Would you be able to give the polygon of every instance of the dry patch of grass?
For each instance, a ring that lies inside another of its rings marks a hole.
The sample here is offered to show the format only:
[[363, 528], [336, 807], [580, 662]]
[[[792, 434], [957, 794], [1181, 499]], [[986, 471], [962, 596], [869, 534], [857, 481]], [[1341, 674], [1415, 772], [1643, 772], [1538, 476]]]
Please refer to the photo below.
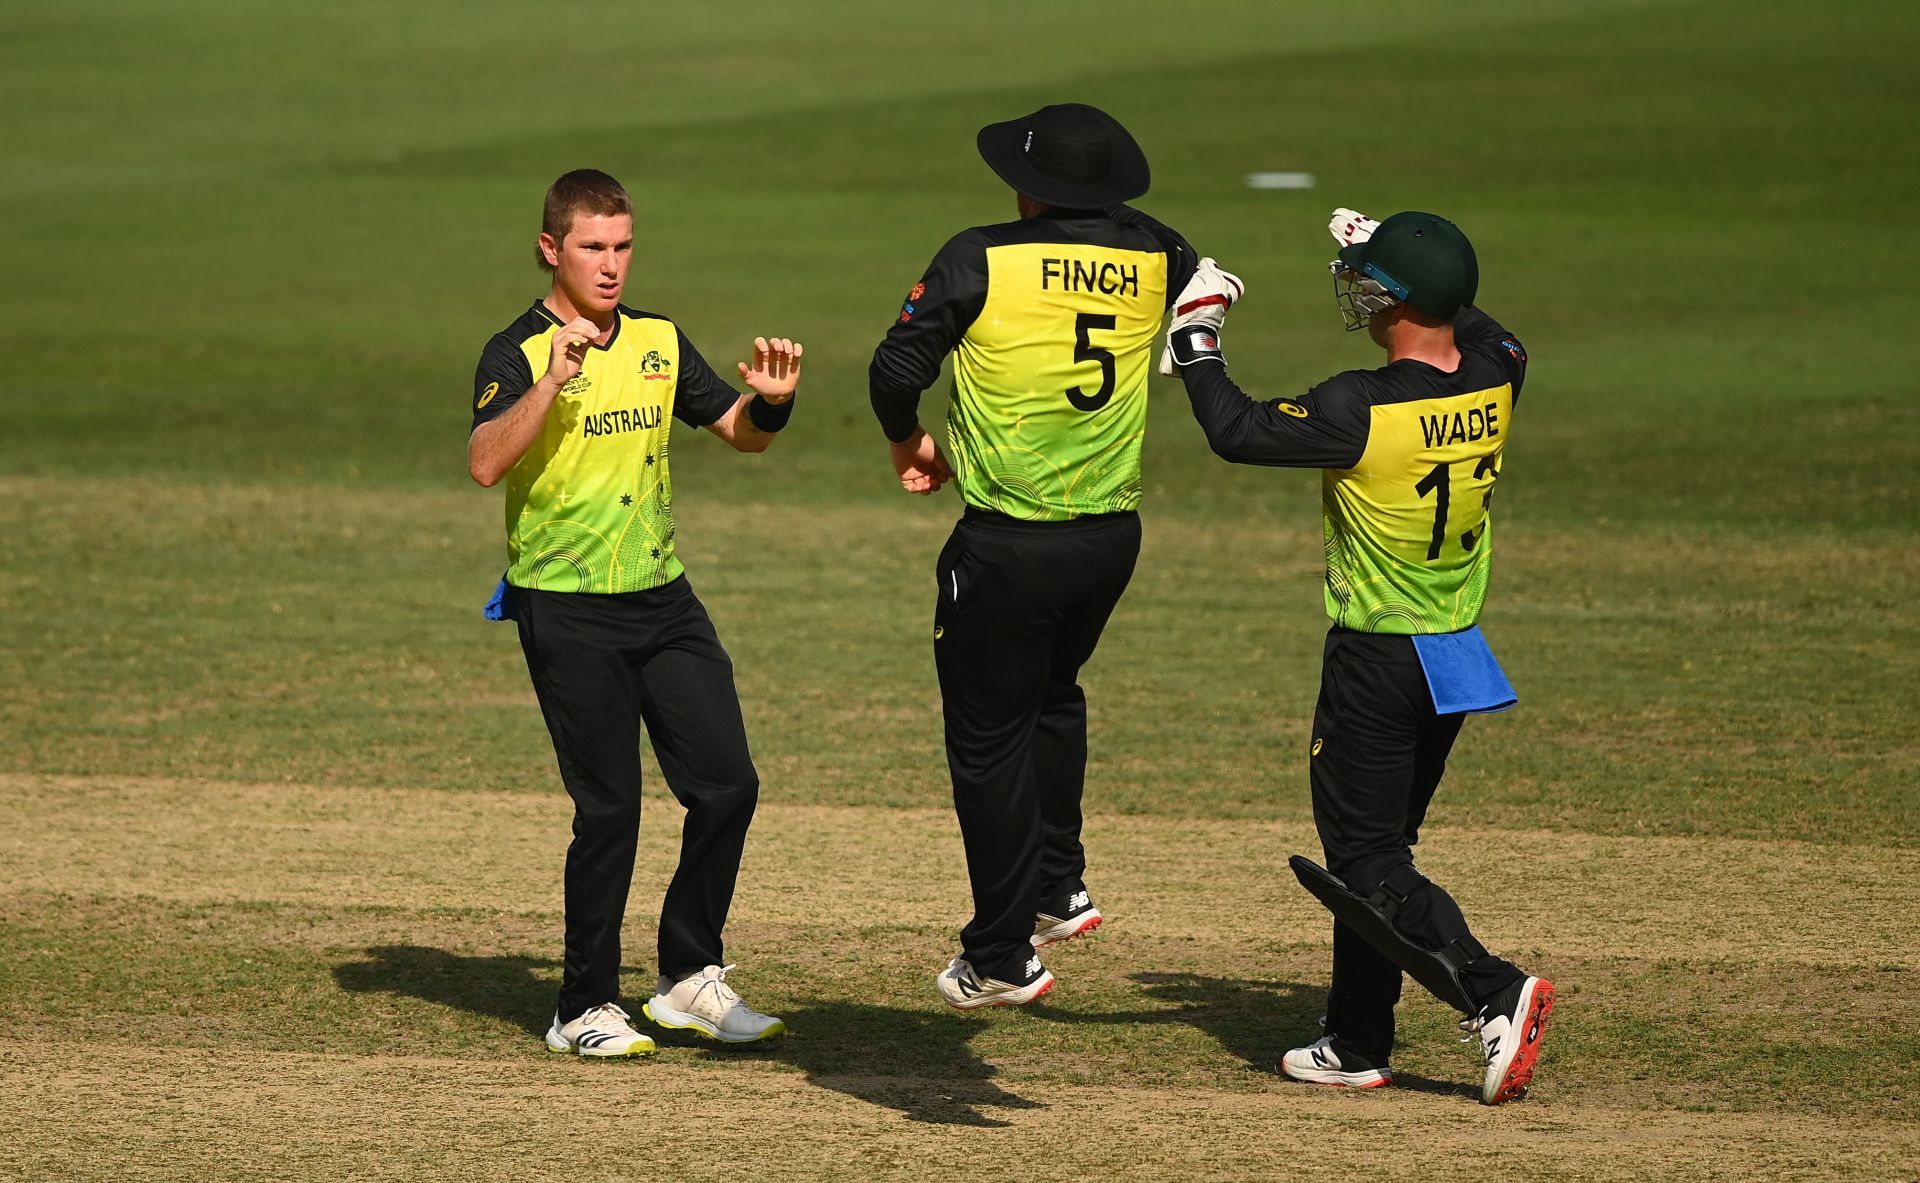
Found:
[[[71, 1180], [515, 1179], [597, 1183], [668, 1178], [924, 1178], [946, 1172], [1052, 1180], [1096, 1178], [1249, 1179], [1285, 1177], [1302, 1155], [1370, 1173], [1440, 1180], [1699, 1178], [1897, 1178], [1917, 1148], [1913, 1127], [1872, 1120], [1851, 1121], [1844, 1140], [1825, 1121], [1788, 1115], [1662, 1114], [1608, 1107], [1483, 1110], [1448, 1097], [1409, 1092], [1338, 1096], [1298, 1087], [1246, 1095], [1108, 1084], [1002, 1087], [989, 1076], [937, 1085], [916, 1079], [810, 1077], [763, 1060], [738, 1063], [723, 1073], [666, 1063], [584, 1065], [559, 1059], [485, 1063], [415, 1054], [346, 1057], [233, 1049], [187, 1051], [28, 1042], [0, 1051], [0, 1094], [35, 1103], [0, 1107], [0, 1175]], [[592, 1157], [566, 1150], [578, 1139], [595, 1143]]]
[[[801, 1178], [846, 1168], [906, 1178], [961, 1164], [1011, 1171], [1044, 1131], [1102, 1126], [1102, 1138], [1054, 1140], [1039, 1178], [1154, 1172], [1170, 1177], [1267, 1177], [1309, 1146], [1356, 1161], [1442, 1163], [1421, 1176], [1595, 1178], [1712, 1175], [1858, 1178], [1913, 1144], [1920, 1044], [1905, 1021], [1920, 1005], [1904, 915], [1873, 901], [1912, 898], [1920, 873], [1912, 853], [1890, 848], [1438, 828], [1421, 850], [1426, 867], [1463, 897], [1489, 941], [1560, 983], [1564, 1001], [1533, 1098], [1496, 1115], [1473, 1103], [1474, 1055], [1453, 1041], [1452, 1014], [1414, 990], [1401, 1010], [1400, 1087], [1384, 1097], [1331, 1096], [1276, 1077], [1279, 1054], [1311, 1035], [1326, 983], [1326, 919], [1283, 870], [1282, 855], [1311, 846], [1304, 826], [1099, 814], [1088, 821], [1097, 890], [1115, 918], [1099, 935], [1049, 955], [1062, 984], [1047, 1006], [977, 1017], [945, 1011], [928, 986], [967, 908], [953, 821], [940, 811], [770, 804], [757, 822], [729, 935], [743, 990], [793, 1027], [779, 1045], [722, 1051], [673, 1035], [651, 1065], [579, 1065], [547, 1058], [537, 1039], [558, 978], [558, 873], [569, 815], [562, 796], [13, 775], [0, 778], [0, 946], [0, 1021], [30, 1037], [0, 1052], [0, 1113], [63, 1112], [107, 1092], [98, 1177], [168, 1179], [198, 1172], [242, 1179], [291, 1162], [290, 1175], [544, 1178], [519, 1156], [526, 1142], [634, 1100], [605, 1083], [631, 1070], [646, 1096], [696, 1095], [721, 1131], [606, 1163], [606, 1179], [644, 1175], [646, 1162], [692, 1173], [775, 1153]], [[630, 994], [651, 978], [652, 915], [673, 854], [676, 808], [651, 799], [626, 954]], [[13, 1139], [14, 1171], [34, 1178], [63, 1142]], [[1861, 912], [1849, 928], [1822, 906], [1836, 883]], [[1815, 1131], [1842, 1118], [1861, 1135], [1838, 1149]], [[769, 1119], [793, 1144], [754, 1131]]]
[[[0, 890], [143, 896], [194, 904], [245, 901], [555, 914], [571, 809], [563, 795], [235, 784], [137, 779], [0, 776], [0, 804], [13, 822], [0, 840]], [[1920, 851], [1782, 841], [1622, 837], [1435, 826], [1418, 848], [1422, 866], [1461, 898], [1491, 946], [1521, 955], [1675, 957], [1829, 965], [1915, 966], [1911, 915], [1903, 902], [1920, 896]], [[1284, 868], [1287, 854], [1318, 851], [1308, 825], [1096, 814], [1087, 823], [1092, 879], [1120, 931], [1147, 941], [1258, 939], [1292, 945], [1324, 939], [1325, 916]], [[946, 811], [763, 804], [750, 840], [735, 914], [748, 923], [795, 926], [962, 923], [968, 906], [957, 825]], [[677, 855], [678, 808], [664, 795], [647, 799], [632, 911], [652, 916]], [[1835, 901], [1846, 901], [1846, 923], [1834, 923]]]

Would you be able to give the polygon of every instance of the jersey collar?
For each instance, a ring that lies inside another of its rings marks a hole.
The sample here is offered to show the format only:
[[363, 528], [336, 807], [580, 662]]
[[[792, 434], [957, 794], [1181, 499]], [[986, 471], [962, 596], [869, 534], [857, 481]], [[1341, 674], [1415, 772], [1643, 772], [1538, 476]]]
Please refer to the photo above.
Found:
[[[608, 351], [618, 338], [625, 312], [624, 306], [617, 305], [615, 311], [615, 322], [605, 344], [593, 344], [591, 348], [603, 351]], [[533, 307], [548, 321], [557, 327], [565, 324], [545, 304], [543, 299], [534, 301]]]

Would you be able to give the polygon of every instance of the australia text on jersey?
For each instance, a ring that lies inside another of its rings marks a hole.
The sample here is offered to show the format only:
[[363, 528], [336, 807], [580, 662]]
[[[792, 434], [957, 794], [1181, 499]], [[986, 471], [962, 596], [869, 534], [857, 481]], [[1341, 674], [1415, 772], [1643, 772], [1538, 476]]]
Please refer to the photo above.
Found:
[[617, 409], [588, 414], [582, 417], [582, 434], [587, 437], [611, 435], [638, 430], [650, 430], [659, 426], [662, 420], [662, 408], [658, 404], [631, 409]]

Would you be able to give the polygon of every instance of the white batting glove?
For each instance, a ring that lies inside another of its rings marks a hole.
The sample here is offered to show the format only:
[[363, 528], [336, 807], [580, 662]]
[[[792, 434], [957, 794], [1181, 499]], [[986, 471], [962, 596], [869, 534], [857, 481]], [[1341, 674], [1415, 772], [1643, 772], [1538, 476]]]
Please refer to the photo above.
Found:
[[1175, 301], [1159, 369], [1161, 375], [1174, 376], [1184, 366], [1205, 359], [1222, 360], [1219, 344], [1219, 332], [1231, 307], [1245, 292], [1244, 284], [1238, 277], [1219, 268], [1209, 256], [1200, 260], [1193, 276]]
[[1342, 207], [1334, 211], [1328, 228], [1335, 240], [1343, 247], [1368, 240], [1381, 223], [1354, 210]]

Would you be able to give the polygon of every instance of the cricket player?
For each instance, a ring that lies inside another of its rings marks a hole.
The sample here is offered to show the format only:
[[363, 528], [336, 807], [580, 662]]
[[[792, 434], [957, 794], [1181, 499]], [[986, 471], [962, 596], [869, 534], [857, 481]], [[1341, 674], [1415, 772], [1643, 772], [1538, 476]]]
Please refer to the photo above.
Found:
[[1167, 344], [1213, 451], [1232, 463], [1322, 469], [1328, 634], [1309, 757], [1314, 817], [1336, 890], [1322, 896], [1336, 912], [1332, 981], [1321, 1039], [1285, 1054], [1281, 1070], [1296, 1080], [1355, 1087], [1387, 1086], [1403, 964], [1467, 1014], [1461, 1027], [1480, 1036], [1485, 1063], [1481, 1100], [1495, 1106], [1524, 1094], [1555, 997], [1552, 985], [1491, 954], [1475, 939], [1453, 897], [1415, 869], [1412, 849], [1465, 714], [1507, 708], [1515, 698], [1476, 625], [1486, 593], [1492, 548], [1490, 508], [1526, 371], [1527, 354], [1516, 338], [1476, 307], [1478, 263], [1469, 239], [1451, 222], [1429, 213], [1404, 212], [1379, 223], [1343, 208], [1330, 226], [1342, 249], [1331, 267], [1349, 330], [1363, 328], [1388, 357], [1381, 369], [1345, 371], [1296, 396], [1255, 401], [1228, 376], [1218, 330], [1243, 287], [1208, 259], [1179, 297]]
[[[976, 144], [985, 161], [1015, 192], [1019, 220], [964, 230], [945, 243], [912, 290], [870, 363], [870, 397], [904, 490], [926, 496], [957, 479], [965, 511], [938, 559], [933, 635], [949, 765], [975, 906], [958, 954], [935, 979], [941, 997], [956, 1008], [1025, 1004], [1055, 984], [1036, 950], [1090, 931], [1103, 919], [1086, 886], [1081, 809], [1087, 751], [1085, 697], [1077, 680], [1132, 574], [1140, 543], [1141, 456], [1151, 355], [1168, 301], [1194, 267], [1181, 236], [1122, 203], [1146, 192], [1150, 178], [1147, 157], [1117, 120], [1092, 106], [1062, 103], [980, 130]], [[951, 352], [955, 363], [946, 434], [953, 460], [919, 424], [916, 407]]]
[[642, 1009], [653, 1022], [734, 1043], [772, 1038], [785, 1031], [781, 1020], [751, 1010], [728, 982], [721, 938], [758, 789], [728, 656], [676, 555], [668, 440], [673, 420], [709, 430], [740, 452], [763, 452], [789, 420], [804, 350], [785, 338], [755, 338], [753, 363], [737, 366], [748, 395], [729, 388], [670, 319], [620, 304], [634, 245], [631, 197], [612, 176], [584, 168], [561, 176], [548, 190], [536, 258], [552, 280], [549, 292], [486, 343], [476, 372], [468, 455], [471, 476], [484, 487], [506, 481], [507, 572], [489, 616], [514, 620], [575, 816], [565, 872], [564, 968], [558, 1002], [545, 1042], [552, 1051], [597, 1058], [645, 1055], [656, 1049], [618, 1004], [621, 930], [636, 853], [641, 800], [640, 729], [643, 721], [671, 790], [686, 810], [678, 868], [666, 892], [659, 926], [657, 991]]

